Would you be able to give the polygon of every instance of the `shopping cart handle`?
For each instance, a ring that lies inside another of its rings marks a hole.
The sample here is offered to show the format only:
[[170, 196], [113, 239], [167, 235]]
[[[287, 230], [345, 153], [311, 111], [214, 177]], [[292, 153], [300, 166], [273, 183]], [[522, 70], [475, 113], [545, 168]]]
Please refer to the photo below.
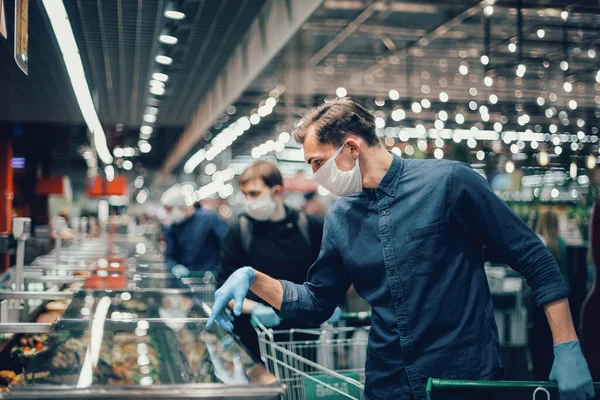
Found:
[[371, 311], [366, 311], [368, 312], [355, 312], [351, 313], [345, 312], [341, 314], [341, 319], [344, 320], [367, 320], [371, 319]]
[[264, 327], [260, 321], [256, 316], [252, 315], [250, 317], [250, 321], [253, 328], [256, 328], [260, 326], [260, 327]]
[[[542, 388], [549, 389], [559, 387], [555, 382], [541, 381], [479, 381], [457, 380], [446, 380], [434, 378], [429, 378], [426, 387], [427, 398], [429, 399], [433, 390], [438, 389], [515, 389], [532, 388], [530, 389]], [[594, 386], [596, 390], [600, 390], [600, 382], [595, 382]]]

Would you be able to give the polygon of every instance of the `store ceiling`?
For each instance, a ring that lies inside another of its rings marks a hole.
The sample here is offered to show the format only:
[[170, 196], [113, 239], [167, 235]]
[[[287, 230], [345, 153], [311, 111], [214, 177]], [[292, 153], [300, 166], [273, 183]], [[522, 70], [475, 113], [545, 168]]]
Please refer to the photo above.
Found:
[[[168, 1], [161, 0], [64, 0], [65, 5], [79, 49], [86, 76], [101, 122], [108, 126], [121, 123], [128, 127], [139, 128], [148, 99], [149, 81], [158, 64], [154, 60], [154, 55], [164, 47], [157, 39], [160, 32], [169, 22], [162, 14]], [[175, 62], [168, 69], [170, 81], [157, 123], [161, 125], [182, 127], [189, 121], [192, 111], [219, 71], [219, 66], [223, 64], [266, 0], [195, 0], [184, 3], [185, 19], [171, 24], [180, 42], [169, 53]], [[2, 40], [2, 73], [0, 84], [10, 95], [1, 96], [0, 120], [82, 122], [59, 51], [41, 1], [30, 2], [29, 47], [30, 66], [29, 77], [20, 72], [12, 60], [13, 18], [8, 18], [9, 41]], [[8, 17], [14, 15], [14, 0], [4, 0]]]
[[[600, 52], [600, 4], [596, 1], [522, 1], [522, 44], [512, 53], [508, 44], [518, 42], [518, 0], [497, 1], [489, 18], [484, 15], [485, 2], [467, 1], [374, 2], [347, 0], [326, 0], [323, 5], [304, 26], [299, 35], [236, 104], [239, 110], [251, 113], [278, 82], [288, 83], [286, 94], [271, 116], [259, 124], [255, 133], [242, 138], [250, 141], [250, 146], [241, 139], [233, 145], [234, 155], [249, 154], [252, 147], [277, 136], [278, 130], [287, 129], [310, 107], [335, 96], [337, 87], [344, 87], [349, 95], [362, 100], [370, 110], [383, 112], [388, 124], [410, 126], [423, 122], [426, 128], [433, 128], [436, 112], [442, 109], [448, 111], [451, 120], [456, 110], [464, 114], [466, 123], [459, 125], [450, 120], [444, 126], [469, 128], [477, 122], [482, 122], [478, 109], [482, 104], [490, 109], [490, 120], [483, 124], [487, 130], [503, 116], [509, 117], [505, 129], [534, 129], [538, 123], [546, 133], [551, 122], [557, 124], [560, 130], [575, 133], [582, 128], [574, 126], [576, 119], [582, 118], [586, 121], [585, 132], [592, 134], [598, 126], [599, 86], [596, 81]], [[570, 129], [561, 125], [557, 118], [548, 119], [544, 113], [550, 105], [570, 111]], [[399, 106], [406, 111], [407, 117], [400, 125], [390, 120], [391, 111]], [[431, 108], [417, 113], [411, 111], [411, 103], [430, 100]], [[517, 65], [525, 64], [526, 72], [519, 82], [515, 81]], [[516, 118], [525, 111], [530, 117], [530, 123], [519, 126]], [[568, 71], [562, 71], [559, 64], [566, 59], [570, 62]], [[488, 75], [494, 79], [491, 87], [484, 85], [483, 78]], [[399, 99], [391, 100], [388, 93], [392, 89], [398, 91]], [[577, 110], [568, 110], [568, 100], [576, 100]], [[479, 59], [485, 54], [491, 59], [486, 68]], [[571, 83], [572, 91], [568, 94], [563, 88], [564, 81]], [[490, 104], [489, 97], [492, 93], [498, 97], [497, 104]], [[449, 99], [446, 103], [440, 101], [440, 92], [445, 92]], [[459, 73], [462, 62], [467, 68], [465, 76]], [[554, 92], [558, 99], [554, 103], [547, 97]], [[472, 111], [469, 107], [471, 101], [477, 102], [477, 109]], [[544, 97], [544, 106], [537, 106], [539, 96]], [[563, 11], [569, 11], [566, 22], [561, 16]], [[486, 40], [486, 18], [490, 23]]]
[[[322, 5], [288, 44], [235, 103], [236, 113], [230, 119], [252, 114], [278, 84], [287, 89], [272, 113], [238, 139], [232, 146], [233, 156], [250, 154], [253, 147], [291, 128], [305, 110], [335, 95], [337, 87], [344, 87], [349, 95], [360, 99], [371, 109], [384, 112], [388, 119], [393, 108], [402, 107], [408, 114], [404, 124], [413, 126], [419, 121], [429, 128], [433, 126], [436, 110], [462, 111], [469, 127], [481, 120], [479, 113], [468, 108], [471, 101], [490, 106], [490, 125], [503, 115], [510, 118], [509, 126], [516, 127], [517, 104], [526, 109], [532, 119], [523, 129], [539, 124], [547, 128], [552, 121], [545, 117], [550, 92], [558, 95], [557, 108], [566, 108], [568, 100], [575, 99], [579, 107], [569, 117], [586, 118], [586, 133], [597, 125], [598, 88], [595, 80], [599, 57], [590, 57], [590, 50], [600, 52], [600, 6], [596, 0], [498, 0], [489, 19], [489, 52], [485, 52], [486, 32], [483, 1], [431, 0], [409, 1], [324, 0]], [[115, 124], [122, 123], [133, 130], [129, 141], [135, 145], [148, 97], [148, 83], [157, 64], [154, 60], [159, 44], [156, 39], [165, 22], [162, 13], [166, 2], [159, 0], [65, 0], [86, 73], [101, 120], [108, 127], [109, 141]], [[166, 94], [161, 100], [155, 132], [151, 140], [153, 151], [141, 160], [156, 167], [164, 162], [204, 95], [216, 80], [224, 64], [264, 4], [265, 0], [190, 0], [185, 3], [186, 19], [177, 25], [178, 44], [173, 51]], [[12, 59], [12, 44], [1, 39], [0, 85], [6, 95], [0, 96], [0, 120], [82, 122], [56, 43], [40, 2], [30, 4], [30, 72], [28, 78], [17, 70]], [[211, 121], [215, 126], [179, 161], [184, 162], [194, 151], [207, 145], [228, 124]], [[518, 4], [522, 6], [524, 44], [512, 53], [507, 46], [517, 38]], [[431, 109], [417, 114], [410, 110], [413, 101], [430, 100]], [[515, 70], [520, 61], [528, 68], [520, 84], [515, 82]], [[570, 68], [565, 74], [558, 65], [567, 57]], [[482, 81], [486, 74], [494, 78], [493, 85], [487, 88]], [[479, 60], [486, 53], [491, 58], [487, 68]], [[5, 0], [8, 15], [12, 15], [13, 0]], [[573, 87], [571, 94], [562, 89], [566, 79]], [[462, 61], [469, 69], [465, 76], [458, 72]], [[500, 99], [493, 107], [488, 102], [491, 93]], [[398, 90], [399, 100], [390, 100], [389, 92]], [[539, 96], [545, 96], [545, 105], [540, 107], [535, 104]], [[448, 93], [448, 103], [440, 102], [441, 91]], [[566, 9], [569, 13], [566, 22], [560, 16]]]

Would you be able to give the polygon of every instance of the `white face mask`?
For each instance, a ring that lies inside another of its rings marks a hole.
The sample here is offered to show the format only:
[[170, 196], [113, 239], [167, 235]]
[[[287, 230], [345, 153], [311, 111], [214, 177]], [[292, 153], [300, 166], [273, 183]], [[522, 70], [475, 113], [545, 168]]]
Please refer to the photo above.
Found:
[[256, 199], [250, 199], [246, 200], [245, 208], [248, 215], [256, 220], [261, 221], [265, 221], [270, 219], [273, 215], [276, 209], [277, 204], [271, 197], [271, 193], [270, 193]]
[[172, 224], [180, 223], [181, 222], [186, 218], [186, 214], [185, 213], [182, 209], [178, 207], [174, 207], [169, 214], [170, 219]]
[[335, 160], [342, 151], [345, 146], [345, 144], [339, 148], [337, 152], [318, 169], [313, 175], [314, 180], [332, 193], [338, 196], [344, 196], [353, 193], [358, 192], [362, 190], [362, 178], [358, 159], [357, 157], [355, 165], [351, 170], [345, 171], [341, 171], [337, 166]]

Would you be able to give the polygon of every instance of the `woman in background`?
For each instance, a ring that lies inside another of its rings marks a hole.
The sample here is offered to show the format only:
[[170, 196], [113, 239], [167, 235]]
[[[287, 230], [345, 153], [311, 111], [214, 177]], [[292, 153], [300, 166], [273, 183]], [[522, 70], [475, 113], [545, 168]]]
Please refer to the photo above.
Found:
[[[534, 380], [547, 381], [549, 378], [554, 359], [552, 350], [553, 344], [552, 334], [543, 309], [533, 305], [531, 315], [532, 326], [530, 330], [529, 339], [529, 346], [533, 363]], [[559, 221], [556, 213], [552, 209], [548, 209], [540, 214], [537, 224], [536, 232], [556, 260], [565, 279], [568, 283], [568, 271], [566, 259], [566, 244], [563, 238], [559, 234]]]

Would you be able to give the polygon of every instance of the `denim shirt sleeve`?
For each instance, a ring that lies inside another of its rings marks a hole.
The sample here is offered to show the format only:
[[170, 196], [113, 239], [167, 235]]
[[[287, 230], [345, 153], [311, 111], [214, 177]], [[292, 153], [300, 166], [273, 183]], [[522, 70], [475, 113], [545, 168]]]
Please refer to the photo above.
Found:
[[166, 244], [165, 261], [169, 269], [171, 269], [179, 263], [176, 258], [177, 258], [176, 242], [174, 236], [175, 234], [172, 227], [170, 227], [165, 229], [164, 236]]
[[449, 197], [452, 216], [466, 232], [482, 241], [483, 245], [492, 249], [499, 254], [504, 254], [510, 267], [522, 273], [532, 290], [534, 298], [538, 306], [568, 297], [569, 293], [568, 286], [562, 276], [557, 263], [551, 254], [538, 237], [493, 191], [484, 178], [474, 171], [467, 164], [457, 163], [453, 165], [449, 189]]
[[342, 259], [332, 231], [335, 218], [332, 208], [325, 221], [322, 242], [319, 256], [308, 272], [307, 282], [303, 284], [296, 284], [285, 280], [281, 280], [283, 287], [283, 301], [280, 313], [281, 318], [302, 319], [312, 323], [322, 323], [330, 317], [350, 286], [350, 281], [344, 268]]

